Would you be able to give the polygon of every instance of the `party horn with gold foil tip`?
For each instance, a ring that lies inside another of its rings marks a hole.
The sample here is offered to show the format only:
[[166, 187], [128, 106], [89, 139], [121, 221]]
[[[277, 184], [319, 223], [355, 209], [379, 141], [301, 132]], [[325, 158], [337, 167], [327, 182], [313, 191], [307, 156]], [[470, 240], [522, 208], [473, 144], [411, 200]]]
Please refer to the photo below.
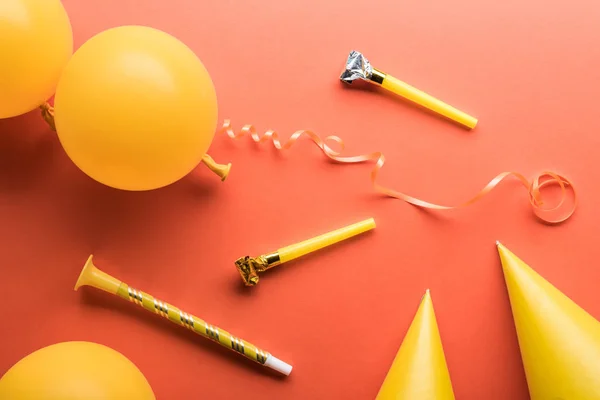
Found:
[[92, 255], [90, 255], [82, 270], [73, 290], [77, 290], [82, 286], [91, 286], [122, 298], [138, 305], [145, 309], [169, 320], [174, 323], [190, 330], [199, 335], [216, 342], [225, 347], [236, 352], [249, 359], [287, 376], [291, 373], [292, 366], [278, 359], [269, 353], [242, 339], [235, 337], [228, 332], [210, 324], [195, 316], [187, 313], [168, 303], [161, 301], [146, 293], [136, 289], [98, 269], [92, 262]]
[[276, 251], [255, 257], [244, 256], [236, 260], [235, 264], [246, 286], [255, 286], [259, 281], [258, 273], [263, 272], [278, 265], [285, 263], [305, 255], [362, 233], [374, 229], [376, 225], [374, 219], [371, 218], [366, 220], [344, 227], [301, 242], [284, 247]]
[[340, 80], [345, 83], [350, 84], [357, 79], [362, 79], [377, 84], [390, 91], [419, 105], [446, 117], [470, 129], [474, 128], [478, 121], [477, 119], [400, 80], [371, 66], [367, 58], [359, 52], [352, 50], [348, 56], [345, 69], [340, 76]]

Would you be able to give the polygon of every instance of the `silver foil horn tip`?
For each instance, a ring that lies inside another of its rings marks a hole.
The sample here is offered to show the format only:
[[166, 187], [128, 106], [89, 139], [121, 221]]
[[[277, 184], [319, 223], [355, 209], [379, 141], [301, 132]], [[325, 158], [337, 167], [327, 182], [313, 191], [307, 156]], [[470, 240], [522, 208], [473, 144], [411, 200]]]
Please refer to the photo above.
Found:
[[347, 59], [346, 66], [340, 77], [340, 80], [346, 83], [351, 84], [354, 80], [359, 79], [370, 79], [373, 73], [373, 69], [369, 61], [365, 57], [364, 55], [357, 51], [353, 50], [350, 53]]

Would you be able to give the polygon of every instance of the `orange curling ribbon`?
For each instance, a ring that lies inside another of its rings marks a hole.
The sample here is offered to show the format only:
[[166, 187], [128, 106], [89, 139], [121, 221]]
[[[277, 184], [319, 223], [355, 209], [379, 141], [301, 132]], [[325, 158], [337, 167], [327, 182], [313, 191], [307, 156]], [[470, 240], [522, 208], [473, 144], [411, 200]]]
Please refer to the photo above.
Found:
[[[295, 131], [285, 144], [282, 144], [276, 131], [268, 130], [261, 137], [252, 125], [245, 125], [237, 134], [231, 127], [230, 120], [225, 120], [220, 132], [226, 134], [232, 139], [237, 139], [247, 134], [257, 143], [272, 140], [275, 148], [279, 150], [289, 149], [301, 136], [308, 136], [322, 151], [328, 158], [341, 163], [359, 163], [371, 161], [376, 163], [371, 173], [371, 182], [376, 191], [387, 196], [393, 197], [422, 208], [440, 210], [450, 210], [460, 208], [474, 203], [485, 196], [507, 177], [512, 176], [518, 179], [528, 191], [530, 203], [536, 216], [546, 223], [557, 224], [565, 221], [574, 213], [577, 203], [575, 191], [571, 182], [563, 176], [550, 172], [544, 172], [536, 177], [530, 182], [525, 176], [516, 172], [502, 172], [492, 179], [482, 190], [469, 200], [457, 206], [445, 206], [431, 203], [383, 186], [377, 183], [377, 177], [385, 162], [385, 156], [380, 152], [376, 152], [354, 156], [339, 156], [345, 147], [343, 140], [337, 136], [329, 136], [323, 139], [313, 132], [306, 130]], [[544, 204], [540, 190], [544, 187], [552, 184], [558, 184], [561, 189], [561, 199], [558, 205], [552, 208], [543, 208]], [[552, 216], [564, 206], [567, 195], [567, 186], [571, 189], [573, 199], [571, 207], [557, 216]], [[333, 150], [326, 142], [334, 142], [340, 147], [340, 151]]]

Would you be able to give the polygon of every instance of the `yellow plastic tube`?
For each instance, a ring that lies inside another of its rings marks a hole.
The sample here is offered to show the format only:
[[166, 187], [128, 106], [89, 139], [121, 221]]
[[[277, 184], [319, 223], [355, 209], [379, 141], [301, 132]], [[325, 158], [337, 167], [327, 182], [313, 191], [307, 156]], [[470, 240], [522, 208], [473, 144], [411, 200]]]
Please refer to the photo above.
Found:
[[385, 77], [380, 85], [386, 89], [413, 102], [444, 116], [471, 129], [475, 127], [478, 121], [477, 119], [461, 111], [402, 81], [389, 75], [385, 74]]
[[255, 257], [246, 256], [236, 259], [235, 264], [246, 286], [253, 286], [257, 284], [259, 280], [258, 274], [276, 266], [298, 258], [310, 253], [370, 230], [374, 229], [376, 225], [373, 217], [360, 222], [332, 231], [310, 239], [281, 248], [277, 251]]
[[328, 233], [294, 244], [284, 247], [278, 250], [281, 263], [287, 262], [336, 243], [375, 228], [375, 221], [371, 218]]

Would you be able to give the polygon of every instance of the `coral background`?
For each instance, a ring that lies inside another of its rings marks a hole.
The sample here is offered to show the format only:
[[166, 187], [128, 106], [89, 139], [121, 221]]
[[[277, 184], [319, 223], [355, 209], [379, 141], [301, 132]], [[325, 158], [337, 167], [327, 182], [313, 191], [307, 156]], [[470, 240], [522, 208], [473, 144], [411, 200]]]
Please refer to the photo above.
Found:
[[[63, 0], [73, 25], [76, 48], [96, 33], [114, 26], [134, 24], [150, 25], [180, 38], [199, 56], [212, 75], [218, 93], [220, 120], [230, 119], [237, 129], [253, 123], [260, 132], [275, 128], [285, 139], [300, 128], [343, 137], [348, 155], [383, 150], [387, 160], [380, 183], [429, 201], [453, 205], [468, 199], [501, 171], [518, 171], [531, 178], [547, 169], [571, 178], [580, 196], [579, 207], [573, 217], [559, 226], [544, 225], [533, 216], [525, 187], [511, 178], [478, 203], [458, 210], [429, 212], [374, 193], [368, 178], [372, 165], [341, 165], [329, 162], [308, 139], [281, 153], [270, 144], [216, 136], [209, 153], [218, 161], [234, 163], [229, 178], [223, 183], [202, 166], [183, 180], [160, 190], [138, 193], [120, 192], [93, 182], [73, 165], [37, 112], [0, 122], [0, 249], [3, 314], [0, 325], [0, 375], [28, 353], [59, 341], [91, 340], [119, 350], [140, 368], [160, 399], [208, 397], [230, 399], [374, 399], [426, 289], [430, 289], [457, 399], [528, 399], [527, 387], [495, 242], [499, 240], [594, 316], [600, 319], [598, 226], [600, 131], [596, 100], [600, 87], [600, 3], [594, 0], [564, 2], [535, 0], [375, 1], [306, 1]], [[295, 366], [289, 378], [280, 378], [223, 348], [110, 295], [92, 289], [72, 291], [82, 265], [92, 252], [98, 267], [124, 281], [255, 344]], [[351, 49], [362, 51], [373, 65], [479, 118], [477, 129], [468, 131], [371, 86], [345, 87], [337, 80]], [[245, 289], [232, 262], [240, 256], [259, 254], [373, 216], [379, 226], [372, 232], [264, 274], [257, 288]]]

